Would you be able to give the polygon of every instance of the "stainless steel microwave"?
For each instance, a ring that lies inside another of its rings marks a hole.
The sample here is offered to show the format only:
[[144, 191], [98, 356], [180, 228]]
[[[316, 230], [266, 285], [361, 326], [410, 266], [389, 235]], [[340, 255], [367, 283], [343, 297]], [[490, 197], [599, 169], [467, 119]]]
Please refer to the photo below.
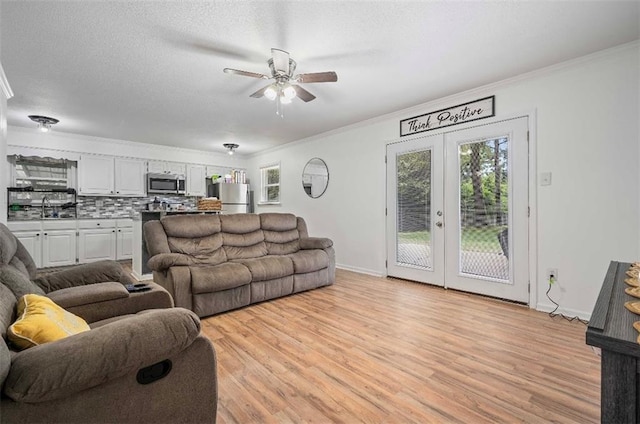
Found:
[[185, 178], [183, 175], [173, 174], [147, 173], [147, 193], [152, 194], [167, 194], [182, 195], [186, 193]]

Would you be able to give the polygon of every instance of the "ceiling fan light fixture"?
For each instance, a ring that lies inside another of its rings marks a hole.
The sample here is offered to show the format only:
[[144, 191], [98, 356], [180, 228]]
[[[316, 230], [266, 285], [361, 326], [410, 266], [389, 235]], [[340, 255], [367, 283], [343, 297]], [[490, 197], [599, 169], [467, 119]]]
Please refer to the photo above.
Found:
[[227, 152], [229, 155], [233, 155], [235, 150], [236, 149], [240, 146], [239, 145], [234, 143], [226, 143], [222, 145], [229, 151]]
[[296, 97], [296, 91], [292, 85], [288, 84], [282, 91], [282, 96], [286, 99], [290, 101], [294, 98]]
[[275, 88], [273, 84], [267, 88], [264, 92], [264, 96], [270, 100], [275, 100], [276, 96], [277, 98], [278, 92], [276, 88]]
[[29, 115], [28, 117], [34, 122], [38, 123], [38, 131], [45, 133], [51, 131], [51, 126], [59, 122], [59, 120], [50, 117], [35, 115]]

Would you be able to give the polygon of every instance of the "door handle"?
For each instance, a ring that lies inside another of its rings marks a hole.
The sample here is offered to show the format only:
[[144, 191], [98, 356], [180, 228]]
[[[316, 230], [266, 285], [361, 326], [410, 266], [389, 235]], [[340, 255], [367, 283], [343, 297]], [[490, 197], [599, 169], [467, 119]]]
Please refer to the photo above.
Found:
[[436, 226], [440, 228], [444, 227], [443, 226], [443, 223], [441, 221], [437, 221], [439, 222], [436, 222]]

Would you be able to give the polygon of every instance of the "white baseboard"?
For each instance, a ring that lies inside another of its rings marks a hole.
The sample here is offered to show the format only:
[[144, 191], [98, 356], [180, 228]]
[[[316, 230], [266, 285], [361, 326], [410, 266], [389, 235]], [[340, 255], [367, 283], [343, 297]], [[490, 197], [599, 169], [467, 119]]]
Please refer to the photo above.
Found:
[[383, 277], [386, 276], [376, 271], [369, 270], [367, 269], [340, 264], [336, 264], [336, 268], [345, 270], [373, 276], [378, 277]]

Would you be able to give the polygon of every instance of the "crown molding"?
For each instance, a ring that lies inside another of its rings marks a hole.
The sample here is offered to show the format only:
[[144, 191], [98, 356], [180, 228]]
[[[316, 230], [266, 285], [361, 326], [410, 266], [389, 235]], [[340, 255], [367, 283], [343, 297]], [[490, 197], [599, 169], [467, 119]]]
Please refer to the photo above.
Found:
[[0, 62], [0, 89], [7, 100], [13, 97], [15, 95], [14, 94], [12, 90], [6, 77], [6, 75]]
[[602, 50], [576, 58], [561, 62], [495, 82], [487, 84], [461, 92], [433, 99], [415, 106], [392, 112], [312, 136], [250, 154], [248, 158], [252, 159], [300, 144], [308, 143], [334, 135], [379, 123], [388, 120], [401, 119], [422, 113], [426, 110], [439, 107], [443, 104], [452, 103], [463, 101], [477, 95], [484, 95], [488, 92], [515, 84], [519, 82], [545, 76], [562, 70], [609, 57], [630, 50], [640, 50], [640, 39]]

